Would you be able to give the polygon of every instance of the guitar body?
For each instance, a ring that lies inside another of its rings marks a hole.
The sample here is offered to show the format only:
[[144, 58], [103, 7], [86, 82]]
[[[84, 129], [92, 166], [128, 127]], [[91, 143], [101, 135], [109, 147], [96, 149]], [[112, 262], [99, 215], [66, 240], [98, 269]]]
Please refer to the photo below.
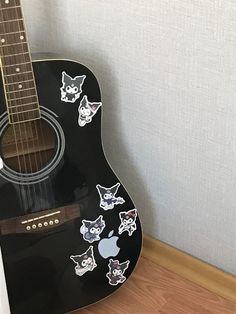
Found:
[[[10, 306], [12, 314], [63, 314], [94, 303], [110, 295], [122, 285], [131, 274], [138, 260], [141, 248], [142, 236], [140, 222], [134, 205], [128, 194], [108, 164], [104, 155], [101, 139], [101, 101], [99, 85], [95, 77], [88, 68], [76, 62], [60, 60], [33, 61], [33, 66], [41, 113], [41, 122], [31, 122], [9, 125], [7, 116], [4, 89], [0, 88], [0, 134], [1, 156], [0, 183], [0, 218], [1, 234], [0, 241]], [[12, 135], [18, 140], [15, 150]]]

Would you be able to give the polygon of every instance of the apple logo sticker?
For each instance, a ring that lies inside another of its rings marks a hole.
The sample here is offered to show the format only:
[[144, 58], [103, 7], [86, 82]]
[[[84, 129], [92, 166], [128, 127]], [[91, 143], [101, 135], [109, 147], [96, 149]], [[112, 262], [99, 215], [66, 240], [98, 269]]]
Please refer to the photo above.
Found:
[[105, 259], [109, 257], [113, 257], [117, 256], [120, 250], [121, 249], [117, 246], [117, 242], [119, 238], [118, 236], [113, 236], [114, 232], [114, 230], [113, 230], [109, 233], [108, 238], [104, 238], [99, 242], [98, 247], [99, 254]]

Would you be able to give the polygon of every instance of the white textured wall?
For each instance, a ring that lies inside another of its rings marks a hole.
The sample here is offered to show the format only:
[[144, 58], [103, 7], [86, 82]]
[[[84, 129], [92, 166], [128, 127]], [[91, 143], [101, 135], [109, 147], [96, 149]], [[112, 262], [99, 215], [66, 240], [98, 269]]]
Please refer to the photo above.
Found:
[[59, 53], [68, 58], [75, 58], [90, 67], [99, 79], [102, 88], [104, 109], [103, 132], [105, 150], [112, 165], [133, 197], [142, 218], [145, 231], [159, 239], [232, 273], [236, 274], [236, 2], [232, 0], [114, 0], [31, 0], [23, 1], [32, 51], [47, 51]]

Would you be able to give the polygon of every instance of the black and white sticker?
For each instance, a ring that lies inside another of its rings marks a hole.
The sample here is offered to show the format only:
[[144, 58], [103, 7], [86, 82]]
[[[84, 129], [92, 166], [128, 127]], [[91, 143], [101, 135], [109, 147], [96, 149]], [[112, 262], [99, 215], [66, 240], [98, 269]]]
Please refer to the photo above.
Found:
[[93, 246], [90, 246], [86, 252], [80, 255], [74, 255], [70, 256], [70, 259], [76, 264], [75, 269], [75, 271], [76, 275], [81, 276], [83, 276], [86, 272], [91, 271], [93, 271], [97, 266], [94, 256], [93, 250]]
[[60, 88], [61, 92], [61, 100], [65, 102], [75, 103], [75, 101], [79, 98], [81, 93], [82, 93], [82, 86], [86, 77], [85, 75], [79, 76], [77, 76], [73, 78], [64, 71], [63, 73], [62, 71], [62, 87]]
[[117, 183], [117, 184], [111, 187], [107, 188], [102, 186], [98, 184], [96, 187], [98, 191], [100, 198], [100, 207], [104, 209], [104, 210], [108, 210], [113, 209], [115, 205], [121, 204], [125, 203], [125, 200], [121, 197], [116, 197], [116, 194], [120, 186], [120, 183]]
[[102, 215], [100, 215], [96, 220], [92, 221], [83, 219], [82, 221], [82, 225], [80, 229], [80, 231], [83, 236], [84, 240], [90, 243], [92, 243], [95, 241], [99, 241], [100, 239], [100, 235], [104, 229], [105, 227], [105, 222]]
[[109, 284], [113, 286], [115, 286], [119, 284], [119, 283], [123, 283], [126, 279], [126, 278], [124, 275], [125, 271], [129, 266], [130, 261], [128, 260], [122, 263], [121, 263], [117, 260], [110, 259], [109, 261], [108, 268], [109, 266], [109, 271], [106, 275], [106, 276], [109, 280]]
[[131, 236], [132, 236], [133, 232], [137, 229], [136, 224], [137, 213], [137, 209], [133, 209], [126, 212], [120, 212], [119, 215], [121, 223], [118, 230], [118, 233], [121, 234], [124, 232], [128, 232], [128, 235]]
[[82, 127], [91, 122], [93, 117], [97, 113], [98, 109], [102, 106], [102, 103], [100, 102], [89, 102], [87, 97], [85, 94], [82, 100], [81, 99], [80, 105], [78, 109], [79, 113], [78, 123], [80, 127]]

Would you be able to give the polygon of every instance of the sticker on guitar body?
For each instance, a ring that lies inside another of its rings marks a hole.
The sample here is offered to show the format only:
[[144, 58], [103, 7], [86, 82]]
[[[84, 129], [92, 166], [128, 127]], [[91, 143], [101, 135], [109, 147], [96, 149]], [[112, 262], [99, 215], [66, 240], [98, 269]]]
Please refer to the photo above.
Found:
[[126, 277], [124, 275], [125, 270], [128, 268], [130, 261], [128, 260], [125, 262], [121, 263], [117, 260], [110, 259], [109, 261], [108, 268], [109, 266], [109, 271], [106, 275], [106, 276], [109, 280], [109, 284], [114, 286], [120, 284], [118, 283], [123, 283], [126, 279]]
[[102, 215], [100, 215], [95, 221], [91, 221], [83, 219], [82, 221], [82, 225], [80, 229], [80, 231], [83, 236], [84, 240], [90, 242], [88, 243], [92, 243], [95, 241], [99, 241], [100, 239], [100, 235], [104, 229], [105, 227], [105, 222]]
[[70, 259], [76, 264], [75, 269], [75, 271], [76, 275], [81, 276], [83, 276], [86, 272], [91, 271], [93, 271], [97, 266], [94, 256], [93, 250], [93, 246], [90, 246], [86, 252], [80, 255], [74, 255], [70, 256]]
[[61, 92], [61, 100], [65, 102], [75, 103], [75, 101], [79, 98], [81, 93], [82, 93], [82, 86], [86, 77], [85, 75], [79, 76], [77, 76], [73, 78], [64, 71], [63, 73], [62, 71], [62, 80], [63, 86], [60, 88]]
[[118, 233], [121, 234], [126, 231], [127, 231], [129, 236], [131, 236], [136, 229], [137, 229], [136, 224], [137, 213], [137, 209], [133, 209], [126, 212], [120, 212], [119, 215], [121, 222], [120, 227], [119, 225]]
[[98, 191], [100, 198], [100, 207], [104, 209], [104, 210], [108, 210], [113, 209], [115, 205], [121, 204], [125, 203], [125, 200], [121, 197], [116, 197], [116, 194], [120, 186], [120, 183], [117, 183], [117, 184], [109, 188], [104, 187], [98, 184], [96, 187]]
[[92, 121], [92, 119], [102, 105], [102, 103], [100, 102], [89, 102], [86, 95], [85, 94], [82, 100], [81, 99], [80, 105], [78, 109], [79, 113], [78, 123], [81, 128]]

